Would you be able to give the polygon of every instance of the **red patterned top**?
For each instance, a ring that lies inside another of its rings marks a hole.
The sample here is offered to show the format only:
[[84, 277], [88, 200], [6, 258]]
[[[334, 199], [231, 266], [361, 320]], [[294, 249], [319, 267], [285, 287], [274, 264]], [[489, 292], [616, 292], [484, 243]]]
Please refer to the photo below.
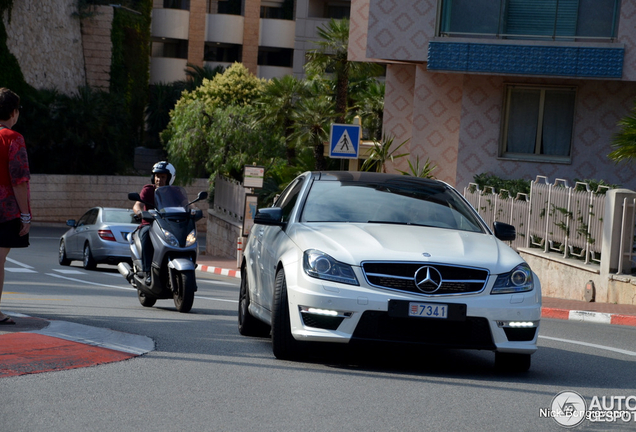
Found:
[[26, 148], [24, 139], [22, 135], [8, 128], [0, 126], [0, 223], [15, 219], [20, 217], [20, 210], [13, 191], [13, 187], [22, 183], [30, 181], [30, 173]]

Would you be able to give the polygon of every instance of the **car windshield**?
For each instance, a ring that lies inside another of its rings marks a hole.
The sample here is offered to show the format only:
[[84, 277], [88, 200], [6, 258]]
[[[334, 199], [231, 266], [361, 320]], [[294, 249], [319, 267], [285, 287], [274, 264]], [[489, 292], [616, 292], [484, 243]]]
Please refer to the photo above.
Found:
[[103, 212], [102, 218], [104, 222], [113, 223], [119, 223], [134, 224], [138, 223], [134, 220], [134, 215], [132, 210], [122, 209], [104, 209]]
[[403, 224], [456, 229], [473, 232], [485, 232], [473, 209], [452, 189], [441, 183], [426, 184], [409, 181], [395, 181], [382, 183], [364, 182], [314, 181], [308, 196], [301, 217], [301, 222], [339, 222]]
[[175, 208], [184, 209], [188, 206], [189, 203], [187, 198], [187, 194], [184, 188], [177, 186], [164, 186], [156, 189], [155, 194], [155, 206], [158, 211]]

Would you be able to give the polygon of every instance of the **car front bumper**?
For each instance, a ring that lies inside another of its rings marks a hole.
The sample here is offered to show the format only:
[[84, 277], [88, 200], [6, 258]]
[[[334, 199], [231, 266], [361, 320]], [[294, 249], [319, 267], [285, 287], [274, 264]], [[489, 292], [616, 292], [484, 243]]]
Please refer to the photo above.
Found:
[[[481, 293], [449, 296], [419, 295], [368, 286], [359, 268], [355, 269], [360, 286], [349, 285], [312, 278], [295, 264], [293, 269], [286, 269], [287, 285], [293, 336], [298, 340], [347, 343], [354, 341], [386, 341], [422, 344], [455, 348], [484, 349], [505, 352], [530, 354], [536, 351], [541, 311], [541, 301], [540, 286], [537, 278], [534, 290], [526, 293], [489, 295], [495, 278], [491, 277], [485, 289]], [[389, 308], [389, 302], [421, 302], [448, 305], [461, 313], [450, 318], [423, 318], [397, 314]]]

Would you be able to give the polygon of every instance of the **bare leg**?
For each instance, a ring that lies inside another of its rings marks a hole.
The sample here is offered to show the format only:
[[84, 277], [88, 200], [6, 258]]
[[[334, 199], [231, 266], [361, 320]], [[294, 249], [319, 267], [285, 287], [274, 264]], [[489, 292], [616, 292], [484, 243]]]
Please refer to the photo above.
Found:
[[[6, 261], [6, 259], [10, 250], [10, 248], [0, 248], [0, 301], [2, 294], [3, 290], [4, 278], [4, 269]], [[0, 320], [5, 318], [7, 316], [0, 312]]]

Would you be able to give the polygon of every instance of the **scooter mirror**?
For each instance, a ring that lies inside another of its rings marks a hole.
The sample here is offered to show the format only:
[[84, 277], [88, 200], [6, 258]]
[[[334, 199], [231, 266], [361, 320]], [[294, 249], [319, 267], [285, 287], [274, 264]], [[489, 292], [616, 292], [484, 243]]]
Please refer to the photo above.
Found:
[[141, 199], [139, 193], [129, 193], [128, 195], [128, 199], [132, 201], [141, 201]]

